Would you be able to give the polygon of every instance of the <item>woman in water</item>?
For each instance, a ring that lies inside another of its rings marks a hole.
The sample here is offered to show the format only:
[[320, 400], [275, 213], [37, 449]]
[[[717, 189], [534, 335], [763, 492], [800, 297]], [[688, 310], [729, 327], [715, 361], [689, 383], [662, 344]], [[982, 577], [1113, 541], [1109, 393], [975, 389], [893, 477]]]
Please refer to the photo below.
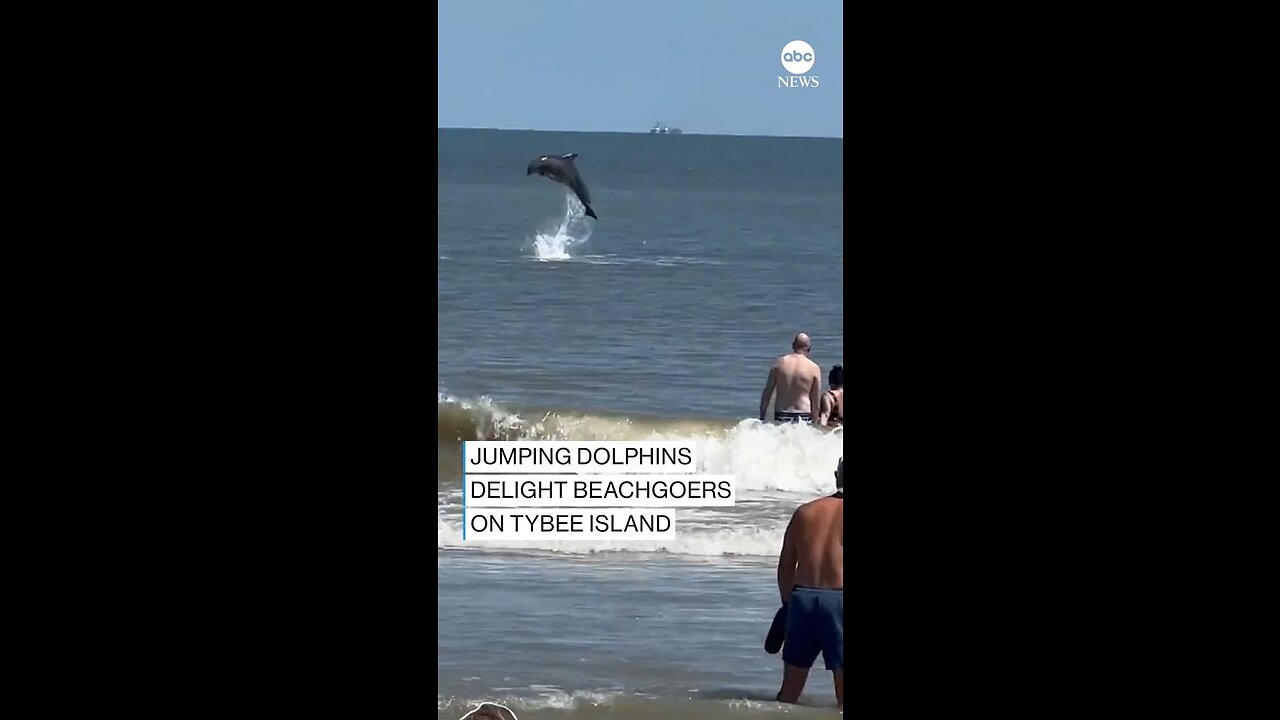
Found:
[[834, 365], [829, 373], [829, 390], [822, 396], [818, 422], [819, 426], [834, 427], [843, 427], [843, 365]]

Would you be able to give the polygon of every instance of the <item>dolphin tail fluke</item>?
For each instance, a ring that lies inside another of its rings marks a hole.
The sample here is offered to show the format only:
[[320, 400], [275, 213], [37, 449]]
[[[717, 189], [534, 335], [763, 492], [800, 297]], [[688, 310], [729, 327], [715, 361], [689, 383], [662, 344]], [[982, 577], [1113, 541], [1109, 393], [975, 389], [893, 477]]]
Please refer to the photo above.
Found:
[[585, 215], [594, 219], [598, 219], [597, 215], [589, 205], [584, 205], [585, 209]]

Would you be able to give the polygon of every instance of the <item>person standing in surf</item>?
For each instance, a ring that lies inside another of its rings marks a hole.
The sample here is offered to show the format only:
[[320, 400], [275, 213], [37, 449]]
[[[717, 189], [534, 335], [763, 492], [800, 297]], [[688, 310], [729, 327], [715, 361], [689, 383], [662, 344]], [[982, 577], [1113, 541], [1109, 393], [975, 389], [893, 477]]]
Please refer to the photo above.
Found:
[[829, 388], [827, 392], [823, 394], [818, 419], [818, 426], [837, 427], [843, 425], [843, 370], [842, 365], [835, 365], [830, 371], [828, 380]]
[[835, 691], [839, 708], [843, 707], [843, 463], [842, 457], [835, 472], [837, 493], [808, 502], [796, 510], [786, 530], [778, 564], [777, 578], [782, 602], [787, 614], [783, 651], [784, 671], [782, 685], [776, 697], [779, 702], [796, 703], [804, 687], [810, 670], [819, 653], [823, 656], [825, 667], [833, 673]]
[[803, 332], [796, 335], [793, 340], [791, 353], [777, 358], [771, 368], [761, 397], [759, 409], [759, 420], [764, 423], [769, 403], [776, 391], [777, 396], [774, 405], [774, 421], [792, 423], [806, 422], [811, 423], [815, 420], [820, 403], [821, 385], [821, 371], [819, 366], [810, 359], [811, 343], [809, 336]]

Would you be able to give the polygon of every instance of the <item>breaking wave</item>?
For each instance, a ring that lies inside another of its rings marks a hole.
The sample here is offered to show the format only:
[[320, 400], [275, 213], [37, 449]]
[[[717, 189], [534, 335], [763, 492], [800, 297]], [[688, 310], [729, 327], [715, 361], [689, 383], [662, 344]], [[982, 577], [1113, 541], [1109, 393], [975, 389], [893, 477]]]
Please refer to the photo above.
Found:
[[[833, 468], [843, 455], [843, 430], [825, 431], [806, 426], [764, 424], [753, 418], [739, 420], [638, 418], [589, 412], [503, 407], [489, 398], [465, 400], [438, 393], [438, 548], [462, 548], [480, 551], [509, 550], [571, 553], [619, 552], [661, 552], [693, 556], [721, 556], [776, 557], [785, 525], [798, 502], [834, 491]], [[462, 445], [463, 440], [690, 440], [697, 443], [698, 473], [734, 475], [738, 501], [734, 508], [691, 508], [675, 510], [676, 537], [663, 541], [553, 540], [471, 543], [462, 541]]]

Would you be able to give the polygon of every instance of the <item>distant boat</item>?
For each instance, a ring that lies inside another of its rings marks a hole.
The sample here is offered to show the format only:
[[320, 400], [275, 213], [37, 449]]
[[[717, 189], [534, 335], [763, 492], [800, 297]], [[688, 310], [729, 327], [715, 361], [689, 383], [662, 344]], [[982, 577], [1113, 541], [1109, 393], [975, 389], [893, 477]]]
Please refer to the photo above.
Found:
[[650, 134], [682, 134], [682, 129], [678, 128], [670, 128], [658, 121], [650, 130]]

